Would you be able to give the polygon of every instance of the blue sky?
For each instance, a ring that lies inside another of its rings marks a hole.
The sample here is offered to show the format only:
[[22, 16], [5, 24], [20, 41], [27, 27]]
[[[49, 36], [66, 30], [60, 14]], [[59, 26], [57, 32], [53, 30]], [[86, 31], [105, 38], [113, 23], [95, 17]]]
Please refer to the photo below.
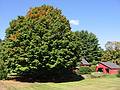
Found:
[[120, 0], [0, 0], [0, 38], [3, 39], [4, 39], [5, 35], [5, 31], [9, 26], [9, 22], [13, 19], [14, 19], [18, 16], [25, 15], [27, 11], [28, 11], [30, 7], [40, 6], [44, 4], [52, 5], [62, 10], [63, 14], [64, 15], [70, 20], [71, 26], [73, 31], [80, 30], [88, 30], [89, 32], [93, 32], [97, 37], [99, 39], [99, 43], [103, 49], [105, 44], [108, 41], [120, 41]]

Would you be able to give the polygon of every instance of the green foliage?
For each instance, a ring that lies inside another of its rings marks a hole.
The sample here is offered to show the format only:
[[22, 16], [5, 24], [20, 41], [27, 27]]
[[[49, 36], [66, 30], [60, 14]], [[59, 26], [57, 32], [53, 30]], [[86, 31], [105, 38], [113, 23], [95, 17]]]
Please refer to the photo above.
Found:
[[91, 67], [87, 67], [83, 66], [84, 67], [80, 67], [78, 73], [79, 74], [89, 74], [93, 71], [89, 68]]
[[95, 62], [100, 61], [101, 53], [102, 55], [102, 50], [99, 46], [97, 37], [92, 33], [87, 32], [89, 31], [83, 31], [83, 30], [79, 32], [78, 31], [76, 32], [75, 33], [78, 38], [76, 39], [80, 42], [82, 43], [79, 43], [80, 48], [79, 46], [80, 50], [80, 55], [81, 57], [85, 57], [89, 63], [90, 62], [97, 61]]
[[7, 66], [5, 62], [5, 60], [4, 62], [2, 56], [3, 58], [2, 54], [3, 55], [2, 51], [3, 53], [2, 49], [3, 51], [2, 42], [0, 42], [0, 80], [8, 78], [7, 77], [8, 71]]
[[101, 72], [94, 72], [92, 73], [91, 74], [91, 78], [99, 78], [104, 76], [105, 75]]
[[7, 69], [3, 61], [1, 59], [0, 62], [0, 80], [8, 78], [7, 77], [7, 73], [8, 75]]
[[[71, 68], [75, 67], [80, 58], [83, 57], [87, 58], [88, 62], [99, 61], [99, 59], [101, 55], [101, 48], [99, 47], [98, 40], [94, 34], [93, 33], [89, 33], [86, 31], [77, 32], [73, 33], [71, 30], [69, 22], [66, 18], [66, 17], [62, 15], [61, 10], [58, 9], [51, 6], [46, 5], [42, 5], [44, 6], [32, 8], [27, 12], [26, 16], [19, 16], [14, 20], [10, 21], [10, 25], [6, 31], [6, 34], [5, 39], [1, 44], [2, 47], [0, 53], [0, 59], [4, 61], [9, 72], [10, 73], [16, 73], [24, 75], [29, 74], [31, 74], [35, 76], [45, 76], [43, 75], [49, 76], [60, 75], [63, 71], [68, 70]], [[87, 72], [89, 72], [88, 68], [87, 70], [86, 68]]]
[[103, 61], [112, 61], [112, 62], [117, 64], [120, 65], [120, 42], [107, 42], [105, 46], [106, 46], [106, 50], [104, 51], [102, 56], [101, 59]]
[[93, 72], [95, 72], [96, 68], [96, 65], [91, 65], [90, 68], [92, 71]]
[[26, 16], [18, 16], [18, 18], [17, 19], [10, 22], [10, 26], [6, 31], [6, 37], [5, 41], [3, 45], [2, 59], [7, 62], [8, 66], [10, 72], [16, 72], [20, 74], [25, 73], [32, 73], [32, 74], [36, 73], [36, 72], [40, 74], [44, 72], [46, 73], [47, 72], [53, 73], [58, 72], [62, 72], [62, 70], [77, 66], [76, 65], [76, 63], [79, 57], [79, 50], [75, 34], [71, 32], [70, 27], [69, 21], [67, 20], [65, 16], [63, 16], [60, 10], [52, 7], [53, 6], [42, 5], [44, 6], [39, 7], [31, 8], [28, 12]]

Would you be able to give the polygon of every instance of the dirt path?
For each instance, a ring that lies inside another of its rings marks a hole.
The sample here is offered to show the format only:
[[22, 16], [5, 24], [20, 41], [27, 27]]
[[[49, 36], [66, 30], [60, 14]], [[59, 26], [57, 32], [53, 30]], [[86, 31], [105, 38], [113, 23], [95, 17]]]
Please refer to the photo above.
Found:
[[4, 81], [0, 81], [0, 90], [7, 90], [5, 87], [4, 83], [2, 82]]
[[29, 87], [31, 84], [30, 83], [20, 82], [12, 80], [0, 80], [0, 90], [14, 90], [12, 89], [17, 90], [19, 88]]

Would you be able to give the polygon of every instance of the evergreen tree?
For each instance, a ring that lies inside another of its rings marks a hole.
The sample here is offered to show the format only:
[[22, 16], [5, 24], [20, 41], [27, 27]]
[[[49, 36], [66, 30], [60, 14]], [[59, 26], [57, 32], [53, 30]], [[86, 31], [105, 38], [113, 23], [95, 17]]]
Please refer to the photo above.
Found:
[[91, 33], [90, 33], [87, 31], [81, 30], [83, 31], [78, 32], [80, 31], [75, 32], [75, 33], [78, 38], [77, 38], [80, 43], [79, 44], [80, 52], [79, 52], [81, 57], [85, 58], [85, 60], [86, 58], [88, 62], [93, 62], [94, 63], [98, 61], [100, 61], [101, 53], [102, 55], [102, 50], [99, 45], [98, 42], [98, 40], [95, 34]]

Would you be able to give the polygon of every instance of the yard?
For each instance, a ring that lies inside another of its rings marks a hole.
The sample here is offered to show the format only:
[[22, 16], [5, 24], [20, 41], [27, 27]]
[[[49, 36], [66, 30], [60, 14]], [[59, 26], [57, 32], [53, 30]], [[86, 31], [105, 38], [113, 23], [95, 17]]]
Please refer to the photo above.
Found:
[[59, 83], [36, 83], [38, 82], [34, 83], [32, 83], [20, 82], [12, 81], [8, 80], [10, 81], [4, 80], [6, 81], [0, 81], [0, 90], [120, 90], [120, 78], [98, 78], [96, 79], [87, 79], [80, 81], [73, 82]]

